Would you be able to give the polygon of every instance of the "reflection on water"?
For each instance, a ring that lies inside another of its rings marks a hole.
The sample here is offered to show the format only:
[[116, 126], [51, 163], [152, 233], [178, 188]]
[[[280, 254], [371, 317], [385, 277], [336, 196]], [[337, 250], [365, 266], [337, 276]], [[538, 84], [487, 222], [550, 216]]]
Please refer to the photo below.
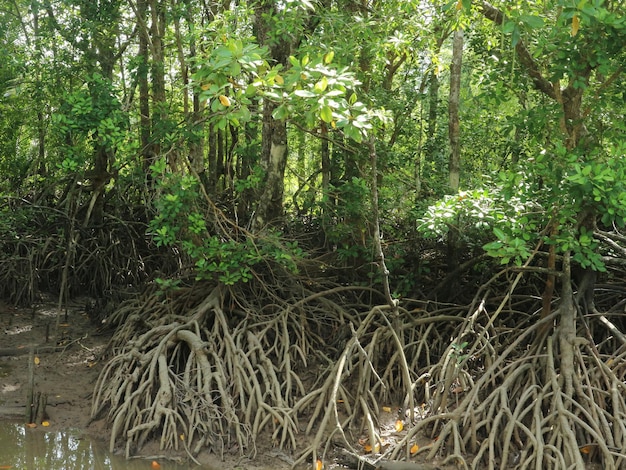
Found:
[[[132, 460], [128, 461], [121, 457], [111, 455], [89, 439], [72, 432], [48, 432], [27, 429], [22, 425], [0, 422], [0, 469], [41, 470], [146, 470], [151, 468], [151, 462], [144, 460]], [[198, 467], [183, 466], [168, 462], [160, 462], [162, 470], [185, 470]]]

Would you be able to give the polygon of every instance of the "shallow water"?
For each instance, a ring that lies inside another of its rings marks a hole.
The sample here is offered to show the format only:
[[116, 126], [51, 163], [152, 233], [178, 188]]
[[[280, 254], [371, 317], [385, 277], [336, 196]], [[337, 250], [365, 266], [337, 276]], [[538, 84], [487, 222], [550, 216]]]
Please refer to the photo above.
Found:
[[[46, 432], [39, 429], [28, 429], [23, 425], [0, 422], [0, 470], [10, 469], [29, 470], [147, 470], [152, 468], [152, 460], [127, 460], [119, 456], [112, 455], [99, 445], [76, 432], [71, 431], [57, 432]], [[159, 461], [161, 470], [182, 470], [199, 469], [210, 470], [210, 467], [200, 467], [180, 465], [165, 461]]]

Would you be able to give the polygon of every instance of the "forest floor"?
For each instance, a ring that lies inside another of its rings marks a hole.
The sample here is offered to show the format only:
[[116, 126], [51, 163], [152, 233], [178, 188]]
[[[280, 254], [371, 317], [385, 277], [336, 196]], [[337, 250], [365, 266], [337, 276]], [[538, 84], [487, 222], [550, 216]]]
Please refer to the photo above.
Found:
[[[48, 432], [74, 430], [86, 435], [106, 448], [108, 444], [105, 419], [91, 422], [92, 390], [104, 362], [100, 359], [112, 334], [109, 330], [94, 334], [97, 329], [86, 313], [85, 306], [89, 299], [74, 299], [67, 309], [58, 310], [54, 297], [43, 299], [31, 308], [16, 308], [0, 302], [0, 421], [24, 422], [29, 384], [29, 362], [31, 348], [33, 350], [34, 374], [34, 391], [47, 395], [46, 427], [37, 422], [33, 432], [44, 431]], [[215, 454], [201, 455], [201, 463], [209, 468], [244, 468], [252, 470], [273, 469], [280, 470], [290, 468], [287, 455], [270, 448], [264, 450], [260, 449], [254, 459], [242, 458], [238, 453], [225, 455], [224, 462]], [[148, 444], [142, 450], [142, 456], [163, 456], [157, 445]], [[164, 456], [173, 460], [182, 459], [184, 455], [171, 452]]]
[[[94, 324], [87, 315], [85, 306], [91, 299], [85, 298], [74, 299], [67, 308], [58, 309], [56, 300], [52, 297], [42, 299], [31, 308], [15, 308], [0, 301], [0, 386], [0, 421], [26, 422], [26, 405], [30, 380], [29, 363], [32, 357], [34, 368], [34, 391], [47, 395], [46, 424], [34, 423], [32, 432], [76, 431], [89, 437], [104, 448], [108, 447], [106, 419], [91, 421], [92, 394], [97, 378], [106, 360], [102, 358], [112, 333]], [[215, 453], [201, 453], [198, 459], [203, 468], [215, 469], [280, 470], [290, 469], [295, 456], [273, 448], [269, 439], [265, 442], [256, 442], [256, 455], [243, 458], [237, 450], [225, 451], [223, 458]], [[182, 453], [160, 451], [157, 443], [149, 443], [141, 449], [141, 455], [151, 458], [155, 456], [175, 461], [186, 459]], [[451, 468], [425, 464], [411, 464], [410, 469]], [[323, 468], [346, 468], [335, 461]], [[392, 416], [390, 423], [391, 429], [395, 420]], [[299, 436], [303, 441], [307, 437]]]

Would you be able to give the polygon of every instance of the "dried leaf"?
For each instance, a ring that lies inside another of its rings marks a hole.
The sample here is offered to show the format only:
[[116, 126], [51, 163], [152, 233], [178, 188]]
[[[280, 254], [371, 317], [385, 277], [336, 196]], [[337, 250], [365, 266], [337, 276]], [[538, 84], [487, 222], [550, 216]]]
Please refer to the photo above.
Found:
[[382, 409], [385, 413], [386, 412], [390, 413], [392, 411], [391, 408], [392, 407], [387, 406], [383, 406]]
[[33, 423], [26, 423], [26, 425], [25, 426], [32, 429], [32, 428], [36, 428], [37, 426], [37, 424]]
[[584, 454], [588, 454], [591, 452], [593, 445], [586, 445], [579, 448], [580, 452]]
[[374, 447], [370, 444], [366, 444], [364, 447], [364, 451], [367, 453], [378, 453], [380, 450], [380, 444], [378, 443], [376, 443]]
[[156, 461], [152, 461], [151, 463], [151, 467], [153, 470], [157, 470], [161, 468], [161, 465]]
[[50, 422], [48, 421], [42, 421], [41, 425], [44, 427], [48, 427], [50, 426]]
[[40, 363], [40, 358], [37, 356], [35, 356], [34, 359], [34, 363], [35, 365], [39, 365]]
[[323, 463], [319, 458], [316, 462], [316, 470], [322, 470], [323, 468]]
[[580, 19], [577, 14], [572, 17], [571, 34], [571, 36], [576, 36], [579, 30], [580, 24]]
[[404, 426], [404, 424], [402, 420], [397, 420], [395, 424], [395, 428], [396, 432], [400, 432], [403, 430]]
[[413, 445], [410, 449], [410, 453], [413, 455], [417, 453], [419, 449], [419, 446], [417, 444], [413, 444]]

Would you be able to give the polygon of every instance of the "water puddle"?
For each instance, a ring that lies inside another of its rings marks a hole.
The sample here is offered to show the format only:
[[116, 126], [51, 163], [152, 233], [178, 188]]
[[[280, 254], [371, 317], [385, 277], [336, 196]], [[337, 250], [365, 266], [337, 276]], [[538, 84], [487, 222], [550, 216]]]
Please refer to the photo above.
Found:
[[119, 456], [112, 455], [90, 439], [72, 431], [60, 432], [45, 432], [41, 430], [31, 430], [22, 425], [0, 422], [0, 470], [8, 469], [25, 470], [146, 470], [156, 468], [164, 470], [185, 470], [198, 469], [211, 470], [210, 467], [200, 467], [181, 465], [166, 461], [159, 461], [159, 465], [153, 465], [151, 460], [127, 460]]

